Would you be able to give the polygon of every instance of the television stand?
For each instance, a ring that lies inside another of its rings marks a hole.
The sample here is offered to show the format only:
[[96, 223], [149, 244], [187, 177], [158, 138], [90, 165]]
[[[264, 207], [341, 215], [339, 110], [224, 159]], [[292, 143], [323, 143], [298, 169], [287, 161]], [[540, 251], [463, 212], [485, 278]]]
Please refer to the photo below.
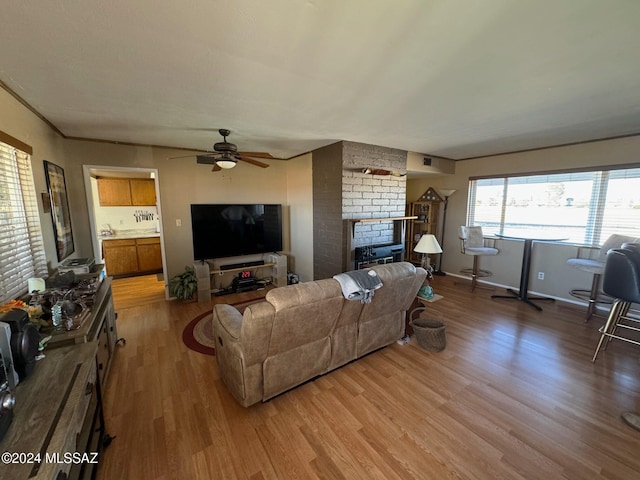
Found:
[[215, 291], [214, 290], [212, 294], [215, 296], [222, 296], [245, 292], [258, 290], [265, 289], [267, 285], [261, 282], [256, 282], [256, 284], [239, 287], [235, 289], [231, 286], [226, 288]]
[[[209, 301], [212, 295], [224, 295], [228, 293], [234, 293], [233, 289], [229, 287], [233, 277], [237, 277], [240, 272], [251, 272], [251, 277], [272, 277], [272, 283], [276, 286], [283, 286], [287, 284], [287, 255], [274, 253], [267, 256], [263, 264], [251, 265], [251, 263], [258, 263], [251, 260], [241, 262], [238, 268], [219, 267], [210, 260], [203, 262], [197, 261], [194, 265], [198, 286], [198, 302], [205, 302]], [[264, 283], [258, 282], [256, 287], [251, 290], [255, 290], [266, 287]], [[243, 283], [242, 287], [250, 287]]]

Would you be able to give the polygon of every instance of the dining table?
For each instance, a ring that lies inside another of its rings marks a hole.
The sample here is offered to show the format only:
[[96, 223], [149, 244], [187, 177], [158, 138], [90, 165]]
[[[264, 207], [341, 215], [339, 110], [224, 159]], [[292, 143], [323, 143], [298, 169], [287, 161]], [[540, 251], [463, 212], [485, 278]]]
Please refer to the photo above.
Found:
[[553, 297], [534, 296], [530, 296], [528, 290], [533, 244], [535, 242], [543, 242], [550, 243], [561, 242], [568, 239], [553, 233], [537, 232], [514, 232], [512, 233], [495, 233], [496, 237], [504, 239], [524, 241], [523, 255], [522, 258], [520, 283], [518, 291], [510, 288], [505, 289], [510, 295], [492, 295], [492, 299], [496, 298], [503, 299], [519, 300], [533, 307], [539, 311], [543, 309], [532, 301], [555, 301]]

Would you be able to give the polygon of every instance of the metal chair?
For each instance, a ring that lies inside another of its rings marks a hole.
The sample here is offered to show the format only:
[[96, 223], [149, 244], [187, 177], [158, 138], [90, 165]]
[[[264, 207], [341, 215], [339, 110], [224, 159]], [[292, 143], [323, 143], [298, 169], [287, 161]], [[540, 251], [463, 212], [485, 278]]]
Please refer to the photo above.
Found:
[[473, 267], [470, 269], [464, 269], [460, 272], [471, 276], [471, 291], [477, 288], [493, 289], [493, 287], [484, 286], [477, 283], [477, 278], [487, 277], [492, 275], [491, 271], [484, 270], [479, 268], [479, 257], [484, 256], [497, 255], [500, 251], [493, 247], [485, 246], [485, 241], [481, 227], [477, 226], [459, 226], [459, 237], [461, 244], [461, 251], [463, 254], [473, 256]]
[[607, 345], [603, 345], [605, 338], [616, 339], [639, 345], [640, 341], [628, 337], [622, 336], [623, 332], [640, 332], [640, 328], [634, 325], [640, 323], [637, 318], [630, 317], [628, 313], [632, 303], [640, 303], [640, 249], [634, 248], [611, 249], [606, 255], [603, 283], [603, 291], [615, 299], [605, 325], [600, 329], [601, 335], [592, 360], [594, 363], [601, 348], [606, 349]]
[[612, 234], [604, 243], [601, 247], [585, 246], [578, 247], [578, 257], [567, 259], [567, 264], [582, 271], [588, 272], [593, 274], [592, 282], [590, 290], [584, 289], [574, 289], [570, 291], [571, 295], [581, 300], [588, 301], [588, 305], [586, 313], [585, 321], [588, 321], [595, 312], [598, 304], [612, 304], [612, 299], [602, 295], [600, 287], [601, 277], [604, 272], [605, 262], [607, 253], [610, 249], [619, 248], [626, 242], [629, 243], [636, 242], [640, 239], [622, 235]]

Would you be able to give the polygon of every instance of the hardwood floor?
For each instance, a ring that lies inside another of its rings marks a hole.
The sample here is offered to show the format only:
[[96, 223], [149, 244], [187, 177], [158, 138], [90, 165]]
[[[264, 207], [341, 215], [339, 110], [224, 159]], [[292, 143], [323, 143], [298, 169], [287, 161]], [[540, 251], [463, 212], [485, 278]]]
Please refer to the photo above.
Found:
[[[430, 353], [413, 342], [403, 346], [394, 344], [262, 404], [246, 409], [236, 403], [220, 380], [214, 358], [189, 350], [181, 341], [182, 330], [194, 316], [212, 307], [212, 303], [157, 302], [118, 309], [118, 331], [128, 342], [116, 352], [105, 396], [106, 419], [109, 433], [117, 437], [105, 451], [98, 478], [156, 479], [197, 478], [282, 479], [296, 478], [465, 479], [627, 479], [640, 478], [640, 433], [623, 423], [619, 413], [628, 410], [640, 411], [640, 348], [616, 340], [594, 365], [590, 362], [603, 320], [595, 317], [585, 325], [582, 311], [544, 302], [542, 313], [519, 301], [491, 300], [489, 291], [470, 292], [449, 276], [435, 278], [434, 290], [446, 297], [433, 305], [445, 318], [447, 346], [441, 353]], [[219, 297], [215, 300], [230, 303], [232, 297]]]
[[114, 304], [116, 311], [139, 305], [146, 305], [150, 303], [161, 302], [165, 302], [165, 289], [163, 280], [159, 280], [157, 274], [150, 274], [152, 275], [137, 276], [115, 279], [113, 280], [112, 285]]

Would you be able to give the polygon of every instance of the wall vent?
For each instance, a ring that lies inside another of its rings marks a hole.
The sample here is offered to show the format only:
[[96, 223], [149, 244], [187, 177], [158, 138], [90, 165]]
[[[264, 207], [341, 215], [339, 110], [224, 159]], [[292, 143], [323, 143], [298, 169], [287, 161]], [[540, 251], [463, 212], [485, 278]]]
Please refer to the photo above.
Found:
[[423, 160], [423, 165], [426, 166], [431, 166], [432, 162], [432, 159], [429, 157], [424, 157]]

